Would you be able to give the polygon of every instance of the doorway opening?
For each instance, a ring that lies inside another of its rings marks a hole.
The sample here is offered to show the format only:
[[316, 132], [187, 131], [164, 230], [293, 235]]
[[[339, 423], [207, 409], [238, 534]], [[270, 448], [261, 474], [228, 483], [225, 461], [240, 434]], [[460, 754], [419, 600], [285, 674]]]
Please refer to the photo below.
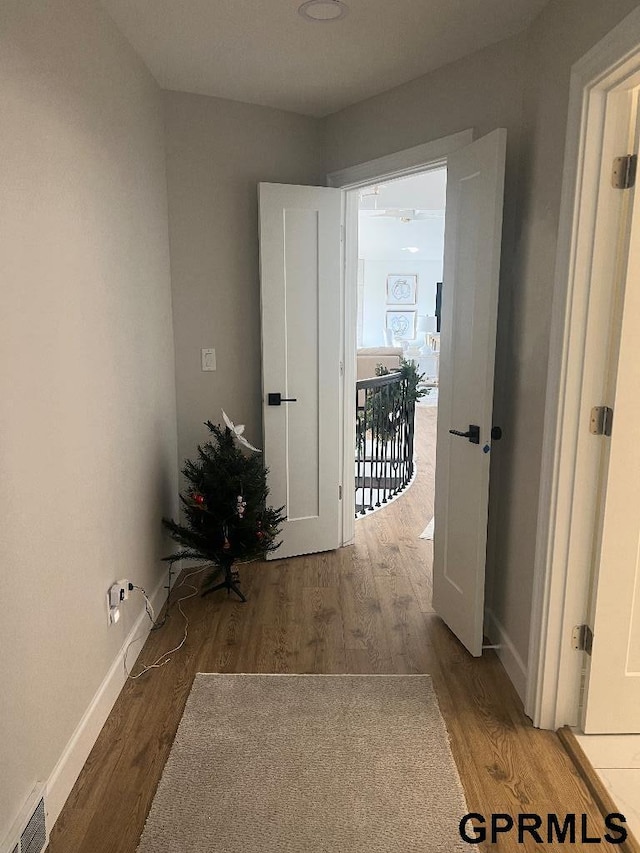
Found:
[[[474, 657], [482, 655], [489, 471], [493, 443], [501, 437], [492, 422], [493, 380], [502, 224], [506, 130], [499, 128], [475, 141], [470, 130], [328, 175], [329, 185], [343, 190], [344, 209], [343, 362], [341, 370], [343, 442], [342, 521], [342, 545], [353, 544], [355, 535], [355, 486], [353, 449], [356, 444], [356, 394], [358, 240], [360, 191], [385, 183], [446, 168], [446, 234], [443, 269], [441, 348], [438, 367], [437, 445], [438, 462], [434, 496], [437, 531], [434, 538], [433, 607]], [[418, 348], [412, 318], [403, 317], [402, 324], [413, 337], [405, 340]], [[403, 275], [400, 289], [410, 293], [414, 282]], [[424, 209], [415, 203], [409, 210]]]
[[[383, 509], [392, 501], [403, 497], [415, 478], [417, 466], [426, 464], [425, 453], [419, 459], [416, 449], [426, 438], [415, 430], [426, 430], [430, 437], [425, 450], [432, 466], [435, 459], [435, 427], [439, 379], [440, 313], [443, 268], [446, 191], [446, 167], [442, 167], [365, 186], [358, 190], [356, 329], [355, 333], [356, 381], [355, 518]], [[433, 493], [424, 506], [424, 538], [433, 538]], [[430, 411], [416, 416], [416, 408], [428, 407]], [[429, 481], [433, 492], [433, 469]]]

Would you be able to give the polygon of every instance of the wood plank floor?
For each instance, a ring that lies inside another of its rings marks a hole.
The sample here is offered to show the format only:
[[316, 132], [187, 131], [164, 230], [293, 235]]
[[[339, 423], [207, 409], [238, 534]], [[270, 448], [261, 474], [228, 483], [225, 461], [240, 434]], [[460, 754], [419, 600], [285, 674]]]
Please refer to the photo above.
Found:
[[[51, 835], [49, 853], [134, 853], [196, 672], [389, 673], [431, 673], [453, 749], [471, 812], [587, 814], [591, 834], [602, 834], [602, 817], [555, 734], [534, 729], [523, 713], [521, 704], [493, 651], [473, 660], [431, 610], [432, 543], [418, 538], [433, 514], [435, 408], [418, 408], [418, 477], [402, 498], [356, 524], [356, 544], [335, 552], [242, 567], [242, 585], [250, 600], [244, 605], [221, 594], [194, 598], [184, 604], [190, 620], [188, 642], [169, 664], [125, 685]], [[151, 661], [182, 638], [183, 622], [173, 610], [164, 628], [150, 635], [139, 661]], [[522, 845], [512, 836], [500, 839], [490, 850], [552, 851], [558, 845], [537, 843], [528, 835]], [[620, 849], [603, 842], [597, 850]]]

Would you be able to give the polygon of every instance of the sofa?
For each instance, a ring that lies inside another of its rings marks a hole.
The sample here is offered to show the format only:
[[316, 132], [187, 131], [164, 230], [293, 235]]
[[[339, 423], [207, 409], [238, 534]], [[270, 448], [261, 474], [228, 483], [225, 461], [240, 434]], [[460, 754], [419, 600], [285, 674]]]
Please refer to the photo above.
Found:
[[371, 378], [376, 376], [376, 367], [380, 364], [390, 370], [399, 369], [403, 351], [401, 347], [394, 347], [380, 346], [382, 347], [361, 348], [357, 350], [357, 366], [356, 379], [358, 380]]

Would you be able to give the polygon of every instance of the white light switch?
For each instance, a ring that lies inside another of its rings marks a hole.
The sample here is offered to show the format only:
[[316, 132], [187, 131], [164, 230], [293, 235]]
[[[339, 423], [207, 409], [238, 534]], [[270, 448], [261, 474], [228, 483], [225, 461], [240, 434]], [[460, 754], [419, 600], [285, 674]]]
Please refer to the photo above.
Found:
[[201, 349], [201, 357], [202, 371], [216, 371], [216, 360], [215, 349], [211, 348]]

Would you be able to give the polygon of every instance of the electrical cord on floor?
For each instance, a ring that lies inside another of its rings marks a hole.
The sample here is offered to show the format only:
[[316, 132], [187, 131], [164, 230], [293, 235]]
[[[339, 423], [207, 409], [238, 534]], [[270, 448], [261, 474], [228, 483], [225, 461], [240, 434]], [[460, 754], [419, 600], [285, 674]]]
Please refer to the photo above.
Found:
[[[169, 593], [164, 616], [160, 622], [156, 622], [153, 608], [146, 593], [143, 588], [130, 584], [130, 591], [137, 590], [145, 597], [145, 610], [152, 623], [152, 630], [157, 630], [163, 626], [168, 616], [170, 604], [175, 603], [185, 621], [183, 637], [179, 644], [162, 654], [151, 664], [143, 665], [141, 671], [134, 675], [127, 667], [127, 656], [131, 645], [146, 638], [144, 634], [140, 635], [132, 640], [127, 646], [124, 656], [124, 667], [127, 678], [134, 680], [139, 678], [151, 670], [163, 667], [171, 661], [169, 656], [180, 650], [187, 640], [189, 620], [182, 607], [182, 602], [194, 597], [199, 593], [199, 589], [190, 583], [186, 586], [193, 592], [179, 598], [174, 602], [170, 602], [172, 589]], [[188, 579], [212, 566], [206, 565], [189, 573], [176, 585], [175, 590], [182, 588]]]
[[139, 591], [143, 595], [145, 602], [145, 609], [148, 616], [152, 623], [152, 630], [156, 629], [163, 624], [166, 618], [166, 614], [161, 623], [157, 624], [153, 607], [145, 590], [141, 587], [133, 584], [129, 581], [128, 587], [130, 591]]

